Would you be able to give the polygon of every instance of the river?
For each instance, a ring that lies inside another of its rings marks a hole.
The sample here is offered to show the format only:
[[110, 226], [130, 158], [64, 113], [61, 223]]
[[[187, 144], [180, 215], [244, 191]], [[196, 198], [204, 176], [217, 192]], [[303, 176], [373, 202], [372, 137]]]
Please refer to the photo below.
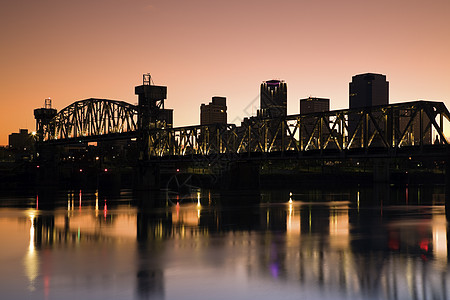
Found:
[[58, 191], [49, 199], [35, 191], [0, 195], [0, 295], [2, 299], [276, 299], [446, 299], [450, 297], [450, 282], [448, 257], [449, 243], [443, 191], [438, 187], [411, 187], [393, 188], [389, 186], [382, 190], [356, 188], [334, 191], [260, 191], [261, 202], [257, 204], [226, 205], [218, 191], [198, 190], [187, 195], [161, 194], [163, 206], [156, 208], [139, 205], [148, 200], [145, 196], [136, 197], [129, 189], [111, 194], [84, 190]]

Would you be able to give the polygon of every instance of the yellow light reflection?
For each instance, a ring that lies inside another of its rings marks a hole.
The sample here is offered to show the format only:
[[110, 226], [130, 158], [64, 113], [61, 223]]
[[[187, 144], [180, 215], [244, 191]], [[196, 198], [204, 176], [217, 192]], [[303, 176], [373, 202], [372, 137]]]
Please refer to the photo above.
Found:
[[358, 191], [357, 194], [357, 209], [359, 213], [360, 203], [360, 191]]
[[95, 215], [97, 218], [99, 209], [98, 198], [98, 189], [95, 193], [96, 202], [95, 203]]
[[81, 205], [82, 201], [82, 192], [80, 189], [79, 194], [79, 207], [80, 211], [81, 209], [82, 203]]
[[30, 237], [29, 248], [29, 252], [34, 252], [35, 249], [34, 244], [35, 233], [34, 218], [35, 218], [34, 214], [30, 214], [30, 216], [29, 216], [31, 224], [30, 229]]
[[296, 215], [293, 209], [293, 205], [291, 203], [289, 206], [289, 210], [287, 220], [286, 229], [288, 234], [300, 234], [301, 230], [301, 228], [300, 215]]
[[182, 224], [190, 226], [198, 226], [200, 221], [200, 210], [196, 204], [188, 204], [186, 205], [177, 205], [172, 209], [176, 211], [172, 214], [172, 222], [175, 224]]
[[330, 212], [330, 221], [329, 225], [330, 231], [330, 246], [341, 249], [348, 248], [349, 246], [349, 225], [348, 206], [337, 209], [332, 209]]
[[446, 220], [445, 213], [440, 213], [434, 212], [432, 216], [432, 227], [433, 245], [433, 249], [434, 255], [436, 259], [437, 265], [442, 267], [447, 265], [448, 254], [447, 253], [447, 224]]
[[[106, 236], [111, 236], [123, 238], [132, 238], [136, 237], [137, 231], [136, 223], [137, 221], [137, 217], [134, 213], [126, 214], [113, 215], [115, 221], [107, 224], [99, 221], [98, 217], [90, 213], [83, 213], [81, 214], [76, 214], [70, 217], [70, 219], [62, 215], [55, 216], [54, 225], [56, 232], [66, 232], [64, 233], [76, 236], [75, 242], [78, 243], [83, 241], [83, 237], [87, 237], [89, 238], [94, 237], [96, 238]], [[112, 216], [108, 214], [108, 217], [112, 218]]]
[[35, 279], [37, 278], [39, 271], [39, 267], [37, 254], [35, 250], [34, 239], [35, 241], [35, 230], [34, 221], [35, 217], [34, 214], [30, 214], [29, 219], [30, 217], [30, 240], [28, 250], [24, 259], [25, 271], [27, 277], [29, 281], [29, 288], [30, 292], [35, 290]]

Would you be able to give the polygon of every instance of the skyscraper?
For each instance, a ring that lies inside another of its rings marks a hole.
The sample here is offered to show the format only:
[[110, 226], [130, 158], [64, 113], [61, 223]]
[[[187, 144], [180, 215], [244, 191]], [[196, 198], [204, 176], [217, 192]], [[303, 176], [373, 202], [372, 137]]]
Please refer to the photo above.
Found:
[[304, 99], [300, 99], [300, 113], [303, 114], [322, 112], [329, 111], [330, 109], [330, 100], [326, 98], [307, 97], [309, 98]]
[[386, 81], [386, 76], [381, 74], [367, 73], [353, 76], [352, 81], [349, 85], [349, 109], [358, 108], [389, 104], [389, 83], [390, 82]]
[[206, 105], [201, 103], [200, 120], [200, 125], [223, 124], [227, 124], [227, 114], [226, 97], [221, 97], [216, 96], [212, 98], [212, 102]]
[[260, 100], [260, 116], [264, 118], [271, 118], [285, 116], [287, 115], [287, 84], [283, 81], [275, 80], [264, 81], [261, 85]]

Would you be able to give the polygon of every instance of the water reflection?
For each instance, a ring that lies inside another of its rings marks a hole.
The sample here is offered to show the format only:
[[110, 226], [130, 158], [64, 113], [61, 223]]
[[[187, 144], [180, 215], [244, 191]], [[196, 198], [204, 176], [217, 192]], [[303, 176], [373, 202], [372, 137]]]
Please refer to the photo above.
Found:
[[30, 239], [27, 253], [24, 259], [25, 269], [25, 273], [28, 279], [29, 283], [28, 287], [30, 291], [35, 291], [35, 280], [39, 273], [38, 258], [35, 249], [35, 228], [34, 224], [35, 218], [34, 214], [30, 214]]
[[[448, 232], [444, 206], [439, 205], [440, 196], [426, 196], [424, 190], [410, 188], [391, 194], [389, 200], [365, 202], [366, 191], [360, 190], [335, 196], [328, 194], [319, 202], [315, 193], [313, 202], [304, 194], [295, 191], [273, 193], [271, 203], [241, 207], [219, 207], [210, 192], [195, 193], [189, 201], [180, 202], [173, 198], [174, 205], [162, 208], [140, 209], [125, 201], [117, 201], [94, 192], [70, 191], [64, 196], [64, 205], [51, 210], [16, 210], [13, 215], [10, 210], [0, 209], [0, 219], [6, 220], [12, 228], [18, 219], [27, 224], [22, 234], [29, 237], [20, 268], [25, 276], [27, 290], [16, 297], [59, 298], [74, 299], [94, 294], [99, 298], [173, 299], [180, 298], [192, 299], [229, 298], [285, 298], [296, 294], [299, 298], [342, 299], [445, 299], [449, 293], [448, 262]], [[0, 239], [8, 241], [14, 240], [3, 230]], [[11, 246], [20, 250], [20, 243]], [[0, 283], [2, 290], [8, 287]]]

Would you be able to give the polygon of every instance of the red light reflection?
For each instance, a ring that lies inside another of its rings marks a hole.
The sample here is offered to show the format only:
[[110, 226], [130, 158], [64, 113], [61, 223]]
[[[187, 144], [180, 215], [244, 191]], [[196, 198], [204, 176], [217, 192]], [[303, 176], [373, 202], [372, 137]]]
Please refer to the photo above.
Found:
[[422, 240], [420, 243], [420, 249], [425, 251], [428, 252], [429, 248], [429, 241], [427, 240]]

